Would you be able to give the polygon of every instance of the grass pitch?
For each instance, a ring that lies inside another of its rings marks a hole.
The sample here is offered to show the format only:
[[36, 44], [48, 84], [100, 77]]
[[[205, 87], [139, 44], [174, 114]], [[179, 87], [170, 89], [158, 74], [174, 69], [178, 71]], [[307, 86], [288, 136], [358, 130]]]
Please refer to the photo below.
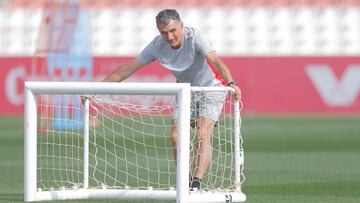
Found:
[[[243, 190], [247, 196], [247, 202], [287, 202], [327, 202], [360, 202], [360, 116], [346, 117], [313, 117], [309, 116], [295, 117], [284, 116], [274, 117], [268, 116], [264, 117], [243, 117], [242, 135], [244, 139], [245, 157], [245, 173], [246, 179]], [[22, 117], [0, 117], [0, 181], [0, 202], [23, 202], [23, 122]], [[119, 201], [92, 201], [90, 202], [120, 202]], [[88, 202], [89, 200], [67, 202]], [[136, 201], [138, 203], [144, 203], [149, 201]], [[135, 201], [120, 201], [128, 203]]]

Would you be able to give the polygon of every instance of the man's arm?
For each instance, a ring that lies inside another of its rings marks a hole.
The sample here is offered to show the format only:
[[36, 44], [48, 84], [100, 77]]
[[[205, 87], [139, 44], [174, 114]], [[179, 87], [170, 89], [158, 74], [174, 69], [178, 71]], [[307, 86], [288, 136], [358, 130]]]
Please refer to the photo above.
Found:
[[[231, 74], [229, 69], [216, 53], [215, 51], [211, 51], [206, 55], [206, 59], [216, 70], [225, 81], [228, 85], [230, 82], [234, 82]], [[241, 91], [239, 87], [235, 84], [231, 84], [230, 86], [235, 90], [235, 99], [240, 100], [241, 98]]]
[[135, 72], [144, 66], [144, 65], [140, 63], [138, 59], [136, 58], [128, 63], [120, 66], [114, 70], [111, 74], [106, 77], [102, 82], [119, 82], [124, 80], [130, 76]]
[[[139, 69], [144, 66], [144, 65], [139, 62], [138, 59], [134, 59], [128, 63], [120, 66], [114, 70], [111, 74], [106, 77], [102, 82], [119, 82], [124, 80], [130, 76]], [[81, 100], [83, 104], [88, 97], [86, 96], [81, 96]]]

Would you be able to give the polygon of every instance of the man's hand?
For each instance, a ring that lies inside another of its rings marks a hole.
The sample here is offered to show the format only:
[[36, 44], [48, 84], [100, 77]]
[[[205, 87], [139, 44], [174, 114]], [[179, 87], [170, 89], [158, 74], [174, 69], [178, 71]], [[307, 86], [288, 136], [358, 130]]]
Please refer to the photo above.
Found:
[[236, 85], [230, 85], [230, 87], [231, 87], [235, 90], [234, 94], [235, 100], [239, 100], [237, 101], [241, 100], [241, 92], [240, 88]]
[[86, 100], [91, 98], [88, 96], [83, 96], [85, 95], [79, 97], [81, 98], [81, 102], [84, 106]]

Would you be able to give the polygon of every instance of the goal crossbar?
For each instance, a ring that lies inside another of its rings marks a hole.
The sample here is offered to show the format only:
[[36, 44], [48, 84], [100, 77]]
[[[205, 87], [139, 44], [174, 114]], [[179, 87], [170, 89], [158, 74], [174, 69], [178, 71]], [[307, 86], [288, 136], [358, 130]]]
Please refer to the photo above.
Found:
[[82, 95], [91, 94], [106, 94], [141, 95], [177, 95], [179, 91], [183, 89], [190, 88], [190, 85], [185, 83], [118, 83], [104, 82], [100, 83], [88, 82], [25, 82], [25, 89], [30, 91], [34, 94], [39, 94], [43, 93], [52, 94], [84, 94]]

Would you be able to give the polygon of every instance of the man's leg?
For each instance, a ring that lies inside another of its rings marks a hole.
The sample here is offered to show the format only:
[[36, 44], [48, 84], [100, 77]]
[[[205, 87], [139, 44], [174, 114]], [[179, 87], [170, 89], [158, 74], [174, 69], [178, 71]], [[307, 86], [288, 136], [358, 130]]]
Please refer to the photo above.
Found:
[[[212, 146], [211, 142], [213, 130], [215, 123], [215, 121], [205, 117], [200, 116], [198, 121], [197, 132], [197, 145], [195, 155], [195, 170], [193, 175], [190, 181], [190, 188], [200, 188], [200, 184], [201, 180], [206, 172], [211, 160], [212, 156]], [[177, 128], [176, 123], [173, 119], [172, 124], [171, 134], [172, 138], [173, 152], [175, 162], [177, 157]], [[195, 123], [190, 124], [193, 126]]]
[[197, 139], [198, 143], [197, 146], [197, 150], [195, 158], [195, 165], [194, 178], [201, 180], [206, 172], [212, 158], [212, 136], [214, 127], [221, 113], [223, 106], [227, 93], [225, 92], [206, 92], [202, 98], [201, 96], [201, 101], [199, 105], [199, 111], [197, 135]]
[[210, 163], [212, 156], [212, 146], [211, 142], [213, 130], [215, 123], [214, 121], [208, 118], [204, 117], [199, 117], [199, 122], [197, 134], [197, 150], [195, 158], [195, 166], [194, 177], [195, 177], [201, 180], [206, 172], [207, 169]]

